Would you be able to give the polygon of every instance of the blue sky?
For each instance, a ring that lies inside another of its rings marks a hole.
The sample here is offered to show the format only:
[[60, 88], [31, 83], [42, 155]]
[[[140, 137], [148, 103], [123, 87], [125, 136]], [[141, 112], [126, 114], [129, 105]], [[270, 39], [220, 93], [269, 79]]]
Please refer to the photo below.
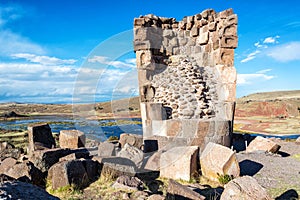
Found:
[[103, 101], [128, 96], [137, 95], [136, 85], [137, 81], [134, 57], [132, 50], [132, 34], [133, 18], [150, 13], [160, 16], [173, 17], [180, 21], [184, 16], [197, 14], [208, 8], [212, 8], [218, 12], [232, 7], [239, 18], [238, 32], [239, 44], [235, 52], [235, 64], [238, 74], [237, 97], [243, 96], [255, 92], [299, 89], [300, 81], [299, 75], [300, 67], [300, 1], [249, 0], [245, 1], [229, 0], [217, 0], [211, 1], [191, 0], [179, 1], [137, 0], [107, 1], [97, 0], [0, 0], [0, 102], [27, 102], [54, 103]]

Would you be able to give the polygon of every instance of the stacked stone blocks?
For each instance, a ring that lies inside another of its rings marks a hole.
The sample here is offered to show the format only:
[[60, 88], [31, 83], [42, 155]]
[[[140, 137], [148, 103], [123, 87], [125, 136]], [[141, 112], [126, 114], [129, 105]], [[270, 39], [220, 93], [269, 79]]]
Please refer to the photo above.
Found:
[[229, 146], [232, 129], [235, 102], [236, 80], [236, 71], [234, 67], [234, 50], [237, 46], [237, 16], [231, 9], [218, 13], [210, 9], [193, 16], [184, 17], [182, 21], [177, 21], [173, 18], [167, 18], [150, 15], [142, 16], [134, 20], [134, 49], [136, 53], [136, 58], [138, 73], [144, 139], [150, 139], [154, 137], [164, 137], [167, 142], [171, 140], [176, 143], [180, 140], [179, 144], [200, 146], [201, 152], [208, 142], [213, 142]]

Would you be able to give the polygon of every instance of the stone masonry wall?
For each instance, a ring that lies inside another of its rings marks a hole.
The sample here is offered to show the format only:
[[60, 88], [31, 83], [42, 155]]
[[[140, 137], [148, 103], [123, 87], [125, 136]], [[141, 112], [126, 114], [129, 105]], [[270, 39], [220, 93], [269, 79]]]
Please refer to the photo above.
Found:
[[[151, 14], [134, 19], [134, 47], [137, 63], [144, 136], [145, 140], [155, 137], [164, 137], [163, 140], [179, 140], [184, 142], [175, 142], [175, 145], [187, 145], [196, 144], [203, 148], [210, 140], [228, 146], [230, 145], [230, 136], [232, 129], [235, 101], [236, 79], [236, 71], [234, 67], [234, 50], [237, 46], [237, 15], [230, 9], [217, 13], [213, 10], [209, 9], [195, 15], [186, 17], [179, 22], [172, 18], [157, 17]], [[204, 130], [200, 128], [203, 124], [209, 127]]]

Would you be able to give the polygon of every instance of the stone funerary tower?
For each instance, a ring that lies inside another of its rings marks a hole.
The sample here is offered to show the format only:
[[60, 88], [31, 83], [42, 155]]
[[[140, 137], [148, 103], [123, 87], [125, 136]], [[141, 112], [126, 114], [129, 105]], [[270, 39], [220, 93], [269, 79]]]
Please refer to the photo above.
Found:
[[234, 50], [237, 46], [237, 15], [230, 9], [217, 13], [213, 10], [209, 9], [195, 15], [186, 17], [179, 22], [174, 18], [157, 17], [151, 14], [134, 19], [134, 48], [138, 71], [139, 87], [142, 119], [143, 123], [143, 133], [145, 144], [145, 151], [150, 151], [177, 146], [195, 145], [200, 147], [201, 152], [209, 141], [227, 146], [231, 146], [231, 142], [236, 94], [236, 71], [234, 67]]

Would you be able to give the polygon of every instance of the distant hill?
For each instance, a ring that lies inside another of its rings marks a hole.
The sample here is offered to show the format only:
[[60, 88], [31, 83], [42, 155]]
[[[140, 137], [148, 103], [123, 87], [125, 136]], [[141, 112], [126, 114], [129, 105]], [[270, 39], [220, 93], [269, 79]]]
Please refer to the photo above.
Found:
[[300, 101], [300, 90], [293, 90], [291, 91], [282, 91], [266, 92], [256, 93], [245, 96], [238, 99], [237, 102], [242, 103], [240, 102], [253, 101], [270, 101], [292, 99], [299, 99]]
[[268, 117], [298, 117], [300, 109], [300, 90], [295, 90], [293, 91], [285, 91], [267, 92], [251, 94], [238, 99], [237, 102], [235, 117], [239, 117], [263, 116]]
[[[236, 111], [235, 116], [238, 117], [264, 116], [269, 117], [277, 117], [281, 116], [286, 117], [295, 117], [299, 116], [300, 106], [300, 90], [296, 90], [294, 91], [287, 91], [267, 92], [251, 94], [237, 99]], [[60, 114], [72, 114], [74, 107], [70, 104], [29, 104], [13, 103], [11, 102], [6, 104], [2, 103], [0, 105], [0, 115], [3, 114], [14, 111], [18, 114], [33, 115], [43, 115], [47, 114], [51, 115]], [[111, 101], [92, 104], [84, 104], [76, 105], [76, 109], [79, 109], [83, 111], [88, 109], [96, 111], [98, 113], [123, 113], [125, 114], [129, 112], [132, 113], [139, 114], [140, 106], [139, 101], [139, 97], [133, 97], [131, 98]]]

